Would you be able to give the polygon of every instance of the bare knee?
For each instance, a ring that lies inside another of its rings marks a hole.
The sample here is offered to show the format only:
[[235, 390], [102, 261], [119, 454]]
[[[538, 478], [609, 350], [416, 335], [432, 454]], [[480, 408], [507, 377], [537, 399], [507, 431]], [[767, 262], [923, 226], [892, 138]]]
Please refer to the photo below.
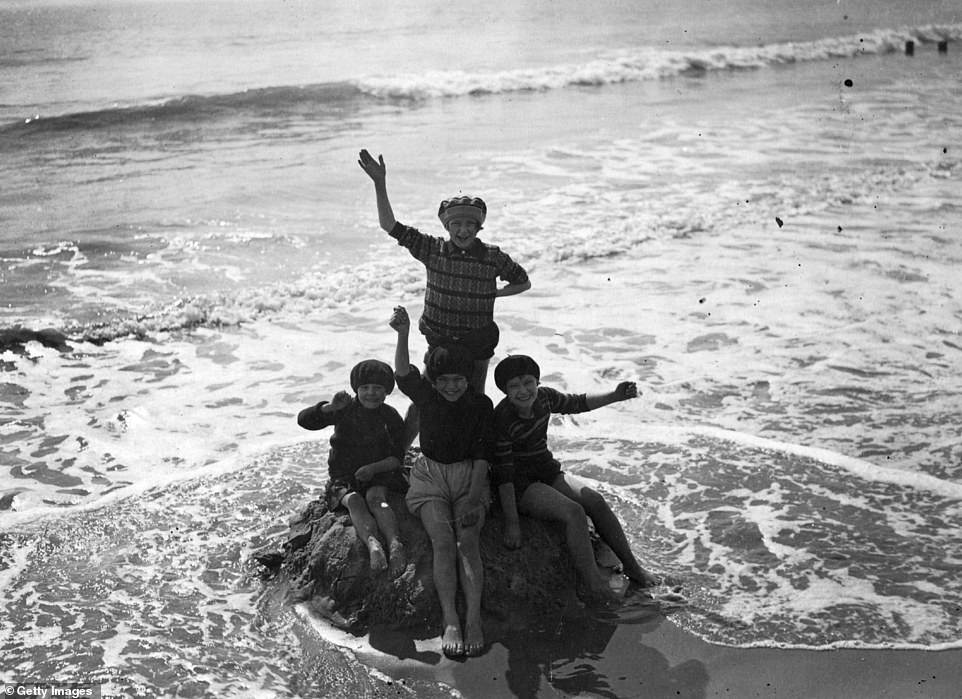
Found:
[[458, 542], [453, 529], [444, 530], [440, 526], [428, 531], [429, 537], [434, 555], [446, 558], [456, 558], [458, 550]]
[[568, 500], [558, 511], [559, 519], [568, 527], [585, 525], [586, 511], [582, 505], [572, 500]]
[[460, 555], [470, 557], [480, 555], [480, 538], [478, 528], [471, 528], [461, 530], [457, 539], [457, 548]]

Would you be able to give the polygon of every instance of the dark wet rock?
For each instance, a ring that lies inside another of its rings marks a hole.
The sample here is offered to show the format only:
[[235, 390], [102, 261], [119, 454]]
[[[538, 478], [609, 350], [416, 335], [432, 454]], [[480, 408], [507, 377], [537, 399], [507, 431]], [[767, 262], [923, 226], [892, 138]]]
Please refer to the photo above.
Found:
[[69, 351], [68, 339], [66, 335], [56, 329], [50, 328], [39, 330], [33, 330], [19, 326], [10, 328], [0, 329], [0, 351], [9, 350], [22, 355], [25, 351], [25, 345], [30, 342], [37, 342], [46, 347], [52, 348], [62, 352]]
[[[397, 517], [402, 540], [406, 549], [408, 564], [403, 574], [393, 580], [387, 572], [372, 573], [366, 548], [358, 538], [346, 512], [331, 512], [321, 500], [313, 501], [292, 522], [282, 550], [259, 551], [253, 558], [264, 567], [263, 574], [288, 587], [289, 602], [304, 602], [332, 624], [355, 633], [363, 633], [373, 626], [391, 629], [419, 628], [440, 632], [440, 609], [432, 580], [432, 554], [430, 542], [419, 520], [408, 512], [402, 495], [391, 494], [389, 501]], [[523, 547], [511, 551], [503, 546], [503, 519], [494, 511], [488, 516], [480, 539], [485, 578], [482, 605], [484, 614], [491, 620], [521, 622], [520, 616], [533, 620], [557, 615], [561, 610], [577, 603], [576, 586], [577, 580], [560, 531], [552, 525], [522, 517]]]

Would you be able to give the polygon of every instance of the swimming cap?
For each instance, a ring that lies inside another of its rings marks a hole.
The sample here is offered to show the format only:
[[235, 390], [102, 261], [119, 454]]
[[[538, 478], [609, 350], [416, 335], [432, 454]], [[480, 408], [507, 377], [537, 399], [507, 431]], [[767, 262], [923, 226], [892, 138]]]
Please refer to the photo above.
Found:
[[468, 349], [460, 345], [453, 345], [445, 347], [436, 347], [430, 352], [425, 361], [425, 372], [429, 380], [436, 381], [439, 376], [446, 374], [454, 374], [470, 378], [473, 373], [474, 363], [474, 357]]
[[504, 359], [496, 366], [494, 374], [495, 382], [499, 389], [506, 393], [506, 384], [512, 379], [520, 376], [529, 375], [533, 376], [537, 379], [540, 379], [540, 367], [531, 357], [524, 355], [510, 355]]
[[456, 217], [461, 216], [469, 218], [477, 221], [479, 227], [483, 225], [486, 217], [486, 204], [482, 199], [477, 197], [461, 196], [443, 200], [439, 207], [438, 216], [446, 229], [449, 221]]
[[360, 386], [367, 384], [378, 384], [384, 387], [387, 394], [391, 393], [395, 385], [393, 369], [385, 362], [373, 359], [368, 359], [359, 363], [351, 370], [350, 379], [351, 388], [356, 392]]

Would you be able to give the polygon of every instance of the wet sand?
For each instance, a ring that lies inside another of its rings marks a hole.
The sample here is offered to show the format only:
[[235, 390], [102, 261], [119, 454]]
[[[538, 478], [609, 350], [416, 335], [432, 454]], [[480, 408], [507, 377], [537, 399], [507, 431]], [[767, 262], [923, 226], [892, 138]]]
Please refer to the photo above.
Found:
[[437, 639], [413, 640], [404, 634], [376, 632], [363, 639], [342, 635], [312, 618], [311, 627], [328, 641], [347, 647], [365, 665], [378, 671], [381, 692], [399, 691], [403, 686], [421, 696], [451, 696], [435, 683], [443, 683], [465, 698], [597, 696], [617, 698], [638, 697], [783, 697], [803, 699], [909, 697], [932, 699], [962, 697], [962, 650], [854, 649], [816, 650], [773, 648], [734, 648], [710, 644], [685, 631], [660, 614], [634, 614], [593, 618], [546, 620], [543, 629], [512, 629], [492, 622], [485, 627], [491, 644], [482, 657], [454, 660], [441, 656]]

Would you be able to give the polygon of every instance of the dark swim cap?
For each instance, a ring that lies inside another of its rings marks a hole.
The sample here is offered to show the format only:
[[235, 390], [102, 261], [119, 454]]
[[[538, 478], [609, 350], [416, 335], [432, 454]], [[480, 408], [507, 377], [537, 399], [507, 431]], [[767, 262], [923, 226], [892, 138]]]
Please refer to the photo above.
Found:
[[446, 374], [453, 374], [470, 378], [473, 373], [474, 363], [474, 356], [468, 349], [460, 345], [453, 345], [445, 347], [435, 347], [429, 354], [425, 361], [425, 371], [427, 378], [433, 382], [440, 376]]
[[496, 367], [494, 373], [495, 382], [498, 388], [506, 393], [506, 384], [512, 379], [520, 376], [529, 375], [533, 376], [537, 379], [540, 379], [540, 367], [531, 357], [524, 355], [510, 355], [501, 361]]
[[350, 379], [351, 388], [356, 392], [361, 385], [370, 384], [378, 384], [384, 387], [387, 394], [391, 393], [395, 385], [394, 374], [390, 366], [383, 361], [368, 359], [359, 363], [351, 370]]
[[483, 225], [486, 217], [486, 204], [481, 198], [475, 197], [461, 196], [447, 199], [441, 202], [438, 212], [438, 216], [445, 228], [450, 220], [458, 216], [463, 216], [477, 221], [479, 227]]

